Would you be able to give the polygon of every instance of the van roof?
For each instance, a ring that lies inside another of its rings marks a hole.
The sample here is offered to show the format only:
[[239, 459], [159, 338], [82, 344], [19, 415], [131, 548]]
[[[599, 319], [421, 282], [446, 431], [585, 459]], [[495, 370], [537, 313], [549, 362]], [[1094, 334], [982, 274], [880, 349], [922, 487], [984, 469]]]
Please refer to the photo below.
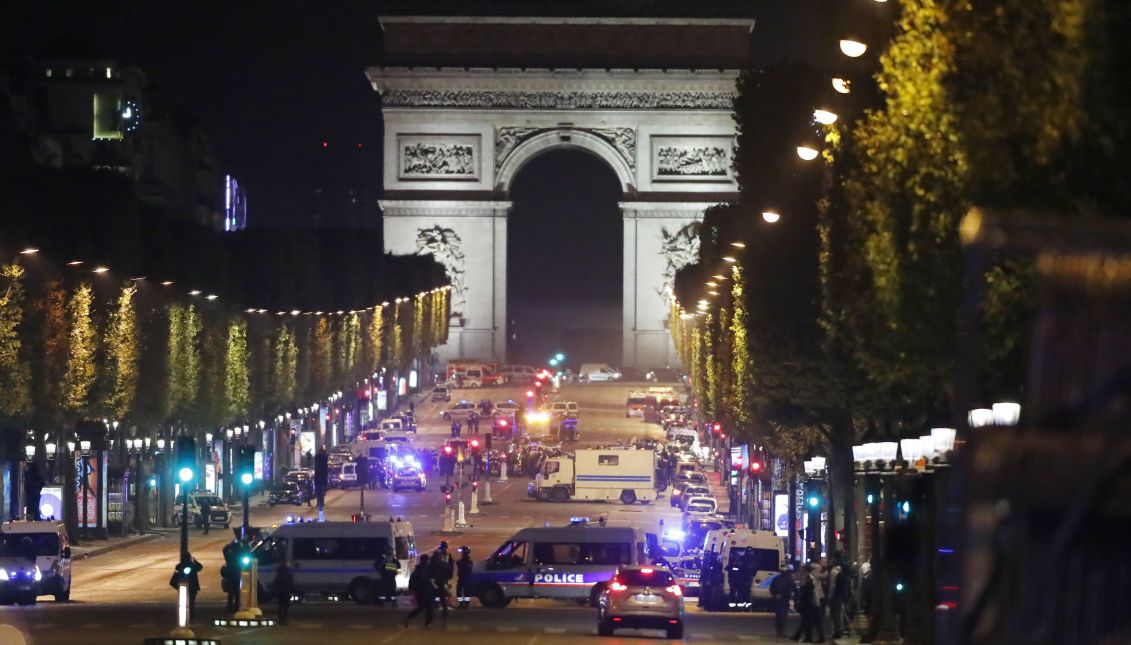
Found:
[[64, 531], [64, 526], [62, 522], [49, 520], [42, 520], [40, 521], [10, 521], [0, 524], [0, 533], [18, 534], [29, 533], [59, 533]]
[[282, 537], [325, 537], [330, 536], [347, 537], [351, 536], [366, 537], [391, 537], [395, 534], [401, 534], [403, 531], [394, 531], [394, 526], [400, 524], [412, 529], [408, 523], [401, 522], [376, 521], [378, 522], [305, 522], [280, 525], [272, 534]]
[[557, 541], [583, 543], [621, 542], [634, 543], [636, 539], [636, 529], [629, 527], [605, 527], [583, 526], [571, 526], [569, 527], [535, 528], [528, 528], [518, 531], [510, 540], [538, 542]]

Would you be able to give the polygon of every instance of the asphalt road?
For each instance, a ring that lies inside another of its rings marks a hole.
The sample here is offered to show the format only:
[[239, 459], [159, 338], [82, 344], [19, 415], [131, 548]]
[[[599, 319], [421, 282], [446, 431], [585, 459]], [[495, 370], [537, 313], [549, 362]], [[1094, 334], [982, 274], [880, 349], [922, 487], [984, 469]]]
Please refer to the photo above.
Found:
[[[224, 617], [222, 604], [206, 604], [198, 608], [199, 614], [195, 630], [197, 637], [220, 638], [223, 643], [253, 644], [264, 643], [348, 643], [385, 644], [446, 643], [506, 645], [528, 645], [560, 643], [579, 637], [598, 644], [666, 639], [663, 631], [621, 630], [613, 637], [596, 637], [595, 610], [567, 605], [548, 606], [542, 601], [517, 602], [502, 611], [479, 608], [452, 610], [447, 627], [441, 626], [439, 616], [433, 627], [424, 630], [421, 616], [406, 631], [400, 624], [408, 609], [407, 603], [400, 609], [321, 604], [303, 604], [292, 606], [291, 622], [286, 626], [252, 629], [224, 629], [211, 626], [211, 618]], [[111, 605], [76, 603], [60, 606], [44, 603], [34, 607], [4, 608], [0, 615], [4, 623], [22, 632], [29, 643], [37, 645], [140, 643], [146, 637], [167, 636], [174, 624], [174, 607], [162, 603]], [[688, 611], [684, 640], [695, 643], [732, 642], [774, 642], [771, 616], [764, 614], [707, 615]], [[0, 645], [11, 645], [4, 640], [0, 630]]]
[[[178, 532], [170, 531], [165, 537], [74, 563], [72, 603], [57, 606], [46, 598], [36, 607], [0, 607], [0, 623], [10, 623], [24, 629], [37, 643], [70, 642], [117, 642], [124, 632], [132, 636], [158, 635], [174, 617], [175, 593], [167, 584], [178, 554]], [[419, 548], [431, 551], [442, 538], [454, 546], [469, 545], [476, 561], [484, 558], [513, 533], [523, 527], [566, 524], [571, 516], [608, 516], [608, 524], [657, 528], [661, 519], [669, 526], [678, 526], [679, 514], [667, 504], [666, 494], [650, 506], [613, 503], [552, 503], [529, 500], [524, 493], [529, 479], [521, 476], [492, 482], [493, 505], [480, 505], [480, 514], [465, 516], [472, 525], [456, 536], [441, 536], [443, 499], [434, 477], [425, 492], [365, 491], [366, 508], [376, 519], [395, 515], [413, 523]], [[232, 642], [290, 642], [328, 634], [334, 637], [365, 632], [365, 642], [422, 642], [432, 632], [442, 640], [486, 637], [495, 642], [555, 641], [568, 634], [595, 634], [593, 611], [557, 602], [544, 600], [518, 602], [503, 610], [488, 610], [477, 606], [461, 613], [445, 632], [401, 631], [389, 610], [325, 603], [296, 606], [292, 628], [233, 633]], [[626, 442], [633, 437], [663, 437], [657, 426], [624, 417], [624, 400], [631, 386], [624, 384], [566, 386], [559, 395], [563, 400], [578, 400], [580, 407], [581, 446]], [[200, 598], [202, 616], [222, 616], [223, 598], [219, 582], [221, 549], [233, 533], [215, 528], [207, 535], [195, 528], [190, 531], [190, 550], [204, 566]], [[773, 633], [765, 615], [726, 616], [699, 614], [690, 601], [687, 633], [690, 640], [742, 640], [742, 636]], [[440, 419], [441, 403], [424, 402], [416, 408], [420, 426], [415, 445], [438, 446], [450, 435], [449, 422]], [[266, 527], [283, 523], [289, 515], [317, 516], [314, 507], [267, 506], [264, 499], [252, 500], [251, 524]], [[334, 491], [326, 499], [326, 519], [345, 520], [361, 506], [359, 490]], [[525, 388], [508, 387], [456, 392], [471, 400], [520, 398]], [[470, 512], [470, 499], [466, 491], [463, 498]]]

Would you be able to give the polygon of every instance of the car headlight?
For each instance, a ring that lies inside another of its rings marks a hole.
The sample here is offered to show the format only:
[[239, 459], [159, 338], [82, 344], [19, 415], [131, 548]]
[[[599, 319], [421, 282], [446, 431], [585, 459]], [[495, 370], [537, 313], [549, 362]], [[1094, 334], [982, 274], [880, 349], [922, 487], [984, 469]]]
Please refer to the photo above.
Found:
[[0, 581], [8, 581], [9, 577], [8, 572], [2, 569], [0, 569]]
[[37, 581], [41, 581], [43, 576], [41, 571], [38, 567], [35, 569], [34, 580]]

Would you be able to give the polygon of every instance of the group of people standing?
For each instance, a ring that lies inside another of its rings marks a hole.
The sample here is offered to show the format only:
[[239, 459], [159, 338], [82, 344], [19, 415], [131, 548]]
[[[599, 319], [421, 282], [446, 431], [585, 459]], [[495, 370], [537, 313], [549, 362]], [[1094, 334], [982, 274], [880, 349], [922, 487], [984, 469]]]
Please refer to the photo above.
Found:
[[803, 642], [825, 642], [826, 612], [831, 626], [831, 638], [842, 638], [849, 630], [849, 621], [855, 610], [854, 595], [854, 574], [850, 566], [838, 559], [830, 563], [829, 558], [822, 558], [817, 562], [811, 562], [796, 578], [788, 567], [783, 567], [782, 572], [771, 582], [770, 589], [775, 611], [775, 628], [777, 636], [784, 637], [791, 600], [801, 620], [791, 640]]
[[410, 621], [423, 612], [426, 627], [431, 625], [434, 619], [434, 609], [437, 603], [441, 609], [442, 623], [447, 624], [449, 605], [450, 583], [457, 573], [456, 595], [460, 608], [468, 608], [470, 600], [470, 579], [472, 571], [472, 562], [470, 558], [470, 549], [465, 546], [459, 549], [461, 557], [458, 561], [454, 560], [449, 552], [447, 542], [442, 542], [432, 555], [422, 554], [409, 579], [408, 587], [415, 600], [415, 608], [403, 619], [403, 626], [407, 628]]

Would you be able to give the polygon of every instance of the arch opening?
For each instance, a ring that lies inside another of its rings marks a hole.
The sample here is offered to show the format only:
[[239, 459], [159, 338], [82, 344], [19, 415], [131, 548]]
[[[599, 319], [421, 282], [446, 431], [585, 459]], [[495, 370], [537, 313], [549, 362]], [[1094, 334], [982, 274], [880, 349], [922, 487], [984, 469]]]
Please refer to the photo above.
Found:
[[559, 352], [567, 354], [567, 366], [575, 369], [581, 362], [605, 362], [615, 365], [621, 361], [623, 340], [624, 224], [618, 204], [625, 192], [617, 171], [593, 151], [581, 147], [550, 145], [528, 156], [509, 181], [509, 195], [513, 204], [508, 217], [507, 252], [507, 361], [543, 366], [548, 357]]

